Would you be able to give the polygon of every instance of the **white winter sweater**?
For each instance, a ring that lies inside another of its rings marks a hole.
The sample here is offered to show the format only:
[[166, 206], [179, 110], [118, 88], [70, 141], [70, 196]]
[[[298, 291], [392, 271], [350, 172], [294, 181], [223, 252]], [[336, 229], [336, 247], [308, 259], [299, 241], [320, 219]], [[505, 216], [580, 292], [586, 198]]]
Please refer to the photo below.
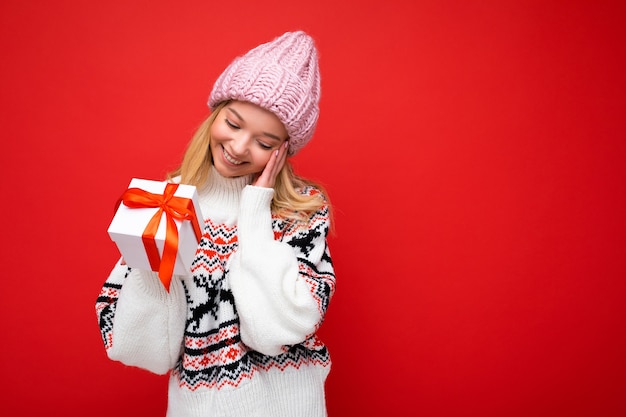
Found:
[[[132, 269], [117, 262], [103, 287], [96, 304], [100, 328], [107, 353], [110, 358], [160, 374], [170, 371], [168, 417], [262, 416], [267, 417], [319, 417], [326, 416], [324, 382], [331, 367], [327, 348], [314, 334], [322, 321], [335, 287], [335, 279], [326, 239], [329, 225], [328, 208], [324, 207], [314, 214], [306, 227], [298, 227], [272, 215], [270, 209], [273, 189], [248, 185], [250, 178], [223, 178], [213, 169], [206, 185], [198, 189], [200, 203], [205, 220], [203, 235], [189, 276], [174, 276], [168, 293], [154, 272]], [[301, 191], [307, 194], [317, 193], [316, 189], [309, 188]]]

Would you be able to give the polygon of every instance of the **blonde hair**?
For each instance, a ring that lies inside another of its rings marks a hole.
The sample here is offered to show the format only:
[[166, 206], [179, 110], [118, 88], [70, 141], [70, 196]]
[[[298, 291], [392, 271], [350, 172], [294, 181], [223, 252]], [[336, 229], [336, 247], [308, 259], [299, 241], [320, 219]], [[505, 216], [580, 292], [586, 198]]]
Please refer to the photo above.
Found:
[[[312, 215], [320, 209], [326, 206], [330, 214], [330, 204], [324, 188], [320, 185], [296, 175], [288, 159], [277, 176], [274, 187], [274, 194], [271, 205], [272, 213], [292, 223], [306, 224]], [[217, 116], [222, 109], [228, 102], [223, 102], [203, 121], [192, 137], [183, 156], [182, 163], [178, 168], [167, 175], [169, 180], [179, 176], [181, 183], [199, 186], [209, 180], [210, 168], [213, 163], [209, 145], [211, 127]], [[317, 190], [312, 192], [306, 188], [311, 188]]]

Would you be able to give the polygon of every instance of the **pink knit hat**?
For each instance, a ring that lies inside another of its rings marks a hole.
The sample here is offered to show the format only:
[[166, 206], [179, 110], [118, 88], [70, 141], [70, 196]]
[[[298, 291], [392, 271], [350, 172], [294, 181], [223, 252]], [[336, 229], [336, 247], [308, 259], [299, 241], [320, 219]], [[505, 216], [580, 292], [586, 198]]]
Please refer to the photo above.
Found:
[[294, 155], [312, 138], [317, 122], [319, 113], [320, 81], [316, 48], [313, 39], [302, 31], [286, 33], [270, 42], [260, 45], [234, 60], [218, 78], [209, 97], [208, 105], [212, 112], [222, 102], [228, 100], [239, 100], [254, 103], [274, 113], [285, 126], [289, 136], [289, 155]]

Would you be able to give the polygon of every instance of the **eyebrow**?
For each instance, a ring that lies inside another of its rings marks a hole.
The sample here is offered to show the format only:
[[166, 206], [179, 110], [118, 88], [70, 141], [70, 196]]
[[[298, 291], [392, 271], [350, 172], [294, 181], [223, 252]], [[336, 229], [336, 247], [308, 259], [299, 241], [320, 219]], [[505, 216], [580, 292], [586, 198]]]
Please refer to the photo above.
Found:
[[[242, 116], [235, 110], [231, 107], [227, 107], [227, 110], [233, 113], [239, 120], [243, 122], [244, 120]], [[263, 134], [264, 135], [272, 139], [279, 141], [281, 141], [281, 138], [278, 136], [274, 134], [267, 132], [262, 132]]]

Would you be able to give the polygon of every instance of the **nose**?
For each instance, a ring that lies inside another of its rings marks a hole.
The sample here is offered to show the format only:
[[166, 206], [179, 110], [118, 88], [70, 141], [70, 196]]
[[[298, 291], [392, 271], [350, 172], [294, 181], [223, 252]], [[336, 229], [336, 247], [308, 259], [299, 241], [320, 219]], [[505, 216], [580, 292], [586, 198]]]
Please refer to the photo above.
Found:
[[246, 135], [242, 133], [242, 134], [234, 136], [232, 139], [230, 144], [231, 148], [232, 153], [233, 151], [233, 156], [238, 157], [245, 155], [247, 151], [248, 143], [249, 141]]

